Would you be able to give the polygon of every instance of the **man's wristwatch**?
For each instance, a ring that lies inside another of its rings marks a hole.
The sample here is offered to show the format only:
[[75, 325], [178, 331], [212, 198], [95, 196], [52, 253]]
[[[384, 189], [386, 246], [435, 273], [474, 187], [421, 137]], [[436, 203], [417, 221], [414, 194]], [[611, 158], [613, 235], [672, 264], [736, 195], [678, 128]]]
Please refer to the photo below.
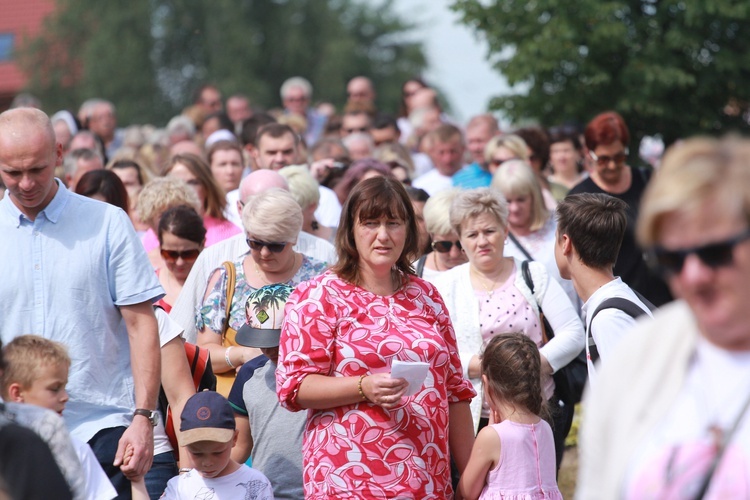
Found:
[[140, 415], [145, 417], [149, 420], [154, 428], [157, 424], [158, 415], [154, 410], [143, 409], [139, 408], [134, 410], [133, 417]]

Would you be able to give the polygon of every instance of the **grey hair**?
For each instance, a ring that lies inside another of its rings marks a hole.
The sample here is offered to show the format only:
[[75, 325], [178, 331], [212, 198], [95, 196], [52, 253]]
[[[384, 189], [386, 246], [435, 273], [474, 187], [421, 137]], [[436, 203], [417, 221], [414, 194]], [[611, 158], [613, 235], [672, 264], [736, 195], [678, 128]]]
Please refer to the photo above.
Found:
[[485, 213], [489, 214], [497, 219], [503, 229], [506, 229], [508, 224], [508, 206], [504, 197], [499, 193], [485, 187], [462, 191], [456, 195], [451, 205], [450, 214], [450, 219], [451, 225], [456, 233], [460, 236], [462, 224], [468, 220]]
[[312, 175], [306, 165], [293, 165], [281, 168], [278, 172], [287, 182], [289, 186], [289, 190], [295, 200], [303, 210], [320, 201], [320, 195], [319, 184]]
[[280, 95], [283, 100], [287, 95], [289, 91], [293, 88], [298, 87], [302, 88], [308, 98], [312, 98], [312, 86], [310, 82], [306, 79], [298, 76], [299, 77], [292, 77], [283, 82], [280, 89]]
[[63, 158], [63, 170], [66, 175], [73, 176], [76, 172], [79, 160], [89, 161], [98, 158], [104, 166], [104, 156], [97, 150], [82, 148], [71, 151]]
[[455, 198], [461, 191], [458, 187], [441, 191], [430, 197], [425, 203], [423, 210], [423, 215], [427, 232], [433, 235], [442, 235], [450, 233], [454, 231], [451, 222], [450, 216], [452, 203]]
[[249, 234], [262, 241], [296, 243], [303, 224], [303, 218], [300, 206], [289, 192], [278, 188], [274, 188], [253, 196], [245, 206], [242, 212], [242, 221], [245, 231]]

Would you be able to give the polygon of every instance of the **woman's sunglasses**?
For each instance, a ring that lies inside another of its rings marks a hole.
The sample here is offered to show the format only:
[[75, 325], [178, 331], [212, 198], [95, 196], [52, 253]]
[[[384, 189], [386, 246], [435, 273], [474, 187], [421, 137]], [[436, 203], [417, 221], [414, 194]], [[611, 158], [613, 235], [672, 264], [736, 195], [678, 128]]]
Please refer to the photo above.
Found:
[[452, 248], [454, 244], [458, 250], [462, 250], [461, 242], [457, 241], [453, 242], [449, 241], [435, 241], [431, 244], [433, 250], [437, 251], [439, 253], [447, 253], [451, 251], [451, 247]]
[[279, 253], [283, 251], [287, 244], [288, 243], [273, 243], [260, 241], [247, 238], [246, 240], [249, 247], [253, 250], [257, 251], [261, 251], [263, 247], [267, 247], [270, 252], [275, 253]]
[[648, 262], [656, 271], [668, 276], [679, 274], [682, 270], [686, 259], [690, 254], [695, 254], [704, 265], [714, 269], [733, 264], [733, 250], [736, 245], [750, 238], [750, 227], [740, 234], [721, 242], [716, 242], [697, 247], [677, 250], [669, 250], [659, 247], [652, 248], [647, 254]]
[[176, 261], [180, 258], [185, 261], [195, 261], [198, 257], [201, 251], [202, 250], [196, 249], [188, 250], [184, 251], [180, 251], [161, 249], [160, 254], [164, 260], [172, 262]]

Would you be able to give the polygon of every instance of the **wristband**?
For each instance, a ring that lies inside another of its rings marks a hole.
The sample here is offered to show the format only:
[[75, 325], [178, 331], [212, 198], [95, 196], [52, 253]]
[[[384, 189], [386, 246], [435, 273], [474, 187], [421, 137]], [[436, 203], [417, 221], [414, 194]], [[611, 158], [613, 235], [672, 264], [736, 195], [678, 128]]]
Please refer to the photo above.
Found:
[[362, 383], [363, 379], [368, 375], [364, 374], [360, 376], [358, 383], [358, 390], [359, 394], [364, 401], [371, 402], [364, 393], [362, 387]]
[[231, 362], [230, 356], [230, 353], [231, 349], [235, 346], [231, 346], [226, 349], [225, 354], [225, 361], [227, 365], [231, 368], [235, 369], [235, 365]]

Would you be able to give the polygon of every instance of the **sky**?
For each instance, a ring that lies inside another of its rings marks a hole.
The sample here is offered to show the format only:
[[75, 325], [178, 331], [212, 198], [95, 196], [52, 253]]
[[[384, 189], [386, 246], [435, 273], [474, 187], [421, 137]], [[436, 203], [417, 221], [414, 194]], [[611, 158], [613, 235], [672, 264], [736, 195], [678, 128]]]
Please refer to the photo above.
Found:
[[452, 117], [464, 124], [470, 117], [487, 111], [487, 107], [491, 97], [508, 92], [508, 86], [504, 79], [496, 70], [492, 69], [487, 59], [488, 45], [482, 40], [467, 26], [459, 23], [459, 15], [449, 9], [450, 0], [394, 0], [393, 7], [402, 19], [415, 23], [417, 27], [413, 35], [416, 40], [422, 41], [428, 61], [428, 70], [423, 74], [428, 83], [437, 85], [450, 103]]

